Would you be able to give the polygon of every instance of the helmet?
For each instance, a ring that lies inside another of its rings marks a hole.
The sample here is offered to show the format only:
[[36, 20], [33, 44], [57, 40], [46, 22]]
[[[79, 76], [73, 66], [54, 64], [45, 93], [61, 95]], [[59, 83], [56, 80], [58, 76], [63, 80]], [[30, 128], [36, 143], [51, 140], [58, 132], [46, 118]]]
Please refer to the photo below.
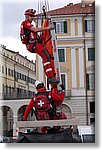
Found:
[[35, 80], [35, 85], [37, 89], [38, 85], [43, 85], [43, 82], [37, 80], [36, 82]]
[[36, 11], [37, 10], [31, 9], [27, 9], [24, 14], [25, 15], [33, 15], [34, 17], [34, 15]]

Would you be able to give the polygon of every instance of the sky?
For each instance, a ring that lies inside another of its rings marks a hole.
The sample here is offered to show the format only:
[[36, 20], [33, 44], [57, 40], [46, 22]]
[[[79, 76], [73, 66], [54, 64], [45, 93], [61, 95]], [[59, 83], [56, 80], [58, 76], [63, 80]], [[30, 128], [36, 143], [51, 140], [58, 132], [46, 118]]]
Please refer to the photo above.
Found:
[[[0, 37], [0, 44], [2, 44], [6, 46], [6, 48], [11, 50], [19, 52], [21, 55], [26, 56], [27, 56], [28, 59], [33, 60], [33, 59], [35, 56], [31, 54], [31, 53], [27, 51], [25, 46], [20, 40], [19, 32], [20, 30], [20, 25], [21, 23], [24, 19], [24, 11], [29, 8], [37, 9], [35, 10], [38, 11], [38, 1], [42, 3], [43, 3], [46, 1], [44, 0], [1, 0], [0, 5], [0, 30], [1, 28]], [[67, 5], [69, 3], [78, 3], [82, 1], [80, 0], [45, 0], [47, 1], [48, 1], [50, 10], [58, 8], [60, 8]]]

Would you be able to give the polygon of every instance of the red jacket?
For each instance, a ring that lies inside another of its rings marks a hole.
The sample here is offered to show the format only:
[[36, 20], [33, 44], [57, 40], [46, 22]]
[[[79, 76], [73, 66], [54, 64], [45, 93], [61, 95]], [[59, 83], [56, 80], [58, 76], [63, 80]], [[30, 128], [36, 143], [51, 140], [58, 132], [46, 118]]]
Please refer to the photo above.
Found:
[[26, 121], [28, 116], [30, 112], [34, 106], [34, 102], [33, 99], [31, 99], [29, 104], [26, 108], [24, 115], [24, 120]]
[[[34, 106], [34, 101], [35, 95], [30, 101], [30, 102], [25, 111], [24, 116], [24, 120], [27, 120], [27, 118], [30, 112], [35, 105]], [[40, 88], [38, 91], [38, 93], [41, 92], [46, 92], [46, 89], [44, 88]]]
[[[20, 32], [21, 38], [23, 41], [22, 40], [23, 44], [27, 44], [32, 41], [36, 39], [37, 39], [37, 33], [31, 31], [31, 27], [33, 26], [29, 20], [26, 20], [22, 22], [21, 26], [20, 30], [21, 28]], [[22, 38], [23, 36], [23, 40]]]
[[25, 29], [31, 30], [32, 25], [33, 26], [29, 20], [25, 20], [24, 22], [23, 20], [23, 25]]
[[[58, 107], [60, 102], [61, 103], [62, 103], [64, 99], [64, 94], [65, 96], [64, 92], [59, 92], [57, 88], [53, 88], [49, 94], [50, 97], [51, 95], [51, 100], [53, 101], [54, 107]], [[27, 118], [30, 112], [34, 106], [34, 99], [35, 95], [30, 101], [30, 102], [25, 111], [24, 116], [24, 120], [27, 120]], [[46, 89], [44, 88], [42, 88], [38, 90], [38, 94], [40, 92], [46, 92]]]

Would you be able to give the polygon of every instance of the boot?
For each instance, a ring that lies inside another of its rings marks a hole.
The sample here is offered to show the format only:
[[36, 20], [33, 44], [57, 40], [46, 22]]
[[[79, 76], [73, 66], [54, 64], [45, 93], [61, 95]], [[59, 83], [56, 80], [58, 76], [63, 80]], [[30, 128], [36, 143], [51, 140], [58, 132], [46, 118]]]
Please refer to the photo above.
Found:
[[51, 84], [57, 84], [61, 82], [57, 79], [56, 79], [52, 76], [53, 77], [48, 78], [48, 83]]

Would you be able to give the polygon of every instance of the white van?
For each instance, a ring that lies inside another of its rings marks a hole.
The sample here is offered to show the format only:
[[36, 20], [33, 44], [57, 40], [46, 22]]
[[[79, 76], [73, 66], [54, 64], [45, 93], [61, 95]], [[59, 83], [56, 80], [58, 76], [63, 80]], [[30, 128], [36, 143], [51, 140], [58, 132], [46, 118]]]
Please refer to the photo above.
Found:
[[79, 136], [81, 137], [82, 143], [95, 143], [95, 126], [78, 126]]

